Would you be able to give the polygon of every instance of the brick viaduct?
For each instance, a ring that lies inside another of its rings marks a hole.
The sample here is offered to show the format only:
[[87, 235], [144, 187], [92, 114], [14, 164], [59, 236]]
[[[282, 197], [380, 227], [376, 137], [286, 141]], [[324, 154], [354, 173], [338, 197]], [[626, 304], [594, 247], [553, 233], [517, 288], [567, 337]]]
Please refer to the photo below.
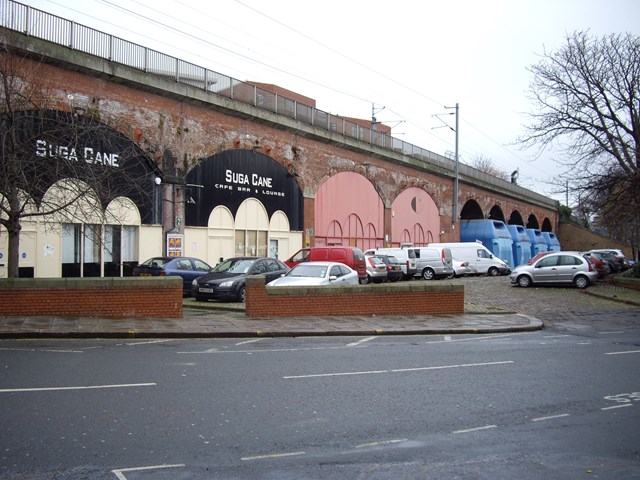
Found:
[[[420, 187], [430, 195], [439, 209], [443, 227], [439, 241], [459, 241], [459, 232], [452, 218], [455, 171], [442, 163], [418, 159], [328, 130], [190, 85], [149, 73], [47, 41], [13, 31], [6, 37], [16, 56], [24, 62], [22, 67], [38, 79], [39, 86], [50, 93], [51, 107], [59, 110], [95, 112], [112, 128], [138, 144], [166, 174], [181, 178], [203, 158], [231, 149], [255, 150], [271, 157], [295, 175], [304, 195], [304, 231], [314, 226], [314, 198], [319, 187], [329, 177], [339, 172], [349, 171], [361, 174], [374, 185], [385, 206], [385, 235], [390, 233], [392, 201], [408, 186]], [[497, 218], [508, 223], [512, 214], [520, 215], [525, 226], [533, 220], [536, 228], [557, 231], [558, 215], [552, 199], [466, 166], [460, 166], [458, 205], [463, 218]]]

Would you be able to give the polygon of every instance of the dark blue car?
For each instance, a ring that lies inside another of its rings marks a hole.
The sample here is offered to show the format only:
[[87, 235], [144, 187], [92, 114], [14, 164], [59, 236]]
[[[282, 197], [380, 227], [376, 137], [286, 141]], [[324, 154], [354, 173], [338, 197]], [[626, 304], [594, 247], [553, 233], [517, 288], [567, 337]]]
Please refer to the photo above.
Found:
[[163, 256], [161, 257], [153, 257], [134, 267], [132, 275], [141, 277], [148, 276], [180, 276], [183, 280], [183, 295], [189, 296], [191, 293], [191, 283], [196, 279], [212, 270], [211, 266], [205, 262], [197, 258], [191, 257], [171, 257]]

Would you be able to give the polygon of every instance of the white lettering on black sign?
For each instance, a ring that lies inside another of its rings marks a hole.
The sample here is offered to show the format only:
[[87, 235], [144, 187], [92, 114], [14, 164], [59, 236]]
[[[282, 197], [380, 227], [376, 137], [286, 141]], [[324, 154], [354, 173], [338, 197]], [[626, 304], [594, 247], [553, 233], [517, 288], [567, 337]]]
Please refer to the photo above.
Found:
[[251, 192], [253, 187], [254, 193], [258, 194], [284, 197], [286, 193], [269, 190], [273, 188], [273, 178], [261, 176], [257, 174], [247, 174], [226, 169], [225, 172], [225, 180], [226, 184], [218, 183], [214, 185], [216, 189], [234, 190], [247, 193]]
[[37, 157], [52, 158], [61, 158], [70, 161], [84, 161], [89, 164], [99, 164], [116, 168], [120, 167], [120, 161], [118, 153], [103, 152], [90, 146], [79, 148], [72, 146], [59, 145], [50, 143], [44, 140], [36, 140], [36, 149], [35, 153]]

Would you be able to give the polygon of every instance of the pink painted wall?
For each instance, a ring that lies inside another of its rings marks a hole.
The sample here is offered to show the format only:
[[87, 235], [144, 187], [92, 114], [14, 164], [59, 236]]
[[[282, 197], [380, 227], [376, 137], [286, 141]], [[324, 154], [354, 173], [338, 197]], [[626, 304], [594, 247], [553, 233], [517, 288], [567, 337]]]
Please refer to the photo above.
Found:
[[356, 246], [364, 250], [370, 248], [383, 245], [384, 227], [384, 205], [373, 185], [366, 178], [359, 174], [351, 172], [340, 172], [331, 177], [321, 185], [316, 194], [315, 205], [315, 246], [333, 244]]
[[428, 193], [418, 187], [410, 187], [398, 195], [392, 205], [392, 246], [398, 246], [403, 242], [410, 242], [417, 246], [423, 246], [430, 242], [438, 242], [440, 238], [440, 219], [438, 207]]

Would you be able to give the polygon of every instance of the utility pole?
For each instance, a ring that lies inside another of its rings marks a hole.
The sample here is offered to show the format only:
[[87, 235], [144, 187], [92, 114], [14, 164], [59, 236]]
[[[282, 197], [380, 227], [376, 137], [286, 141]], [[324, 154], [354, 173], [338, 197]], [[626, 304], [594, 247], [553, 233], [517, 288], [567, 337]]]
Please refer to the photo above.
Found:
[[[457, 223], [459, 206], [458, 202], [459, 192], [459, 103], [456, 103], [455, 107], [443, 107], [446, 109], [451, 109], [455, 108], [455, 112], [450, 113], [449, 115], [455, 114], [456, 117], [455, 122], [455, 129], [453, 128], [443, 121], [445, 125], [455, 132], [455, 165], [454, 170], [455, 174], [454, 183], [453, 206], [452, 213], [452, 223], [455, 229], [455, 224]], [[439, 118], [439, 115], [433, 115], [435, 116]]]

